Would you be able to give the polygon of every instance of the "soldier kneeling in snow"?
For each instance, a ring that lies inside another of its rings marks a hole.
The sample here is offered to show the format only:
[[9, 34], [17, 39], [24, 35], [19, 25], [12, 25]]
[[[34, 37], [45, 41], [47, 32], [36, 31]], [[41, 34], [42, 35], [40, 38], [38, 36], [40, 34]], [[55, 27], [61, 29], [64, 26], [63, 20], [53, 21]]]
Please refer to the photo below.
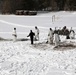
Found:
[[53, 30], [50, 28], [49, 30], [47, 43], [52, 44], [53, 44]]
[[54, 38], [53, 42], [55, 43], [55, 47], [58, 47], [60, 43], [60, 38], [57, 30], [56, 32], [55, 30], [54, 34]]
[[12, 34], [13, 38], [13, 42], [15, 42], [17, 40], [17, 36], [16, 29], [15, 27]]
[[75, 38], [75, 34], [74, 29], [73, 31], [71, 26], [70, 35], [69, 33], [70, 39], [74, 39]]

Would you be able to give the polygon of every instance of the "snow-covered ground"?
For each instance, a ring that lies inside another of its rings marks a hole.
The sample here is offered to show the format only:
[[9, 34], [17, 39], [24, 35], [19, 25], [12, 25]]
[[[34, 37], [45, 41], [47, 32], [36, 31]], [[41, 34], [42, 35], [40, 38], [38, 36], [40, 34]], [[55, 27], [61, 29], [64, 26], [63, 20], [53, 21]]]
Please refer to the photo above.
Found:
[[[52, 12], [44, 14], [39, 14], [35, 16], [25, 16], [7, 15], [0, 15], [0, 37], [7, 38], [12, 38], [12, 31], [15, 26], [17, 29], [18, 38], [28, 38], [25, 36], [27, 36], [31, 28], [34, 32], [34, 27], [37, 26], [40, 30], [40, 40], [38, 41], [34, 41], [34, 45], [32, 45], [30, 44], [30, 40], [26, 41], [19, 41], [15, 42], [11, 41], [0, 41], [0, 75], [76, 75], [76, 39], [70, 40], [66, 40], [64, 36], [61, 36], [61, 42], [65, 44], [66, 43], [75, 45], [75, 47], [60, 47], [56, 49], [55, 50], [54, 45], [47, 44], [45, 43], [46, 41], [49, 28], [52, 27], [54, 29], [56, 27], [60, 27], [67, 26], [70, 30], [70, 27], [74, 27], [73, 28], [76, 32], [76, 12], [67, 12], [64, 11], [60, 12]], [[54, 22], [52, 22], [52, 17], [54, 14], [56, 18]]]

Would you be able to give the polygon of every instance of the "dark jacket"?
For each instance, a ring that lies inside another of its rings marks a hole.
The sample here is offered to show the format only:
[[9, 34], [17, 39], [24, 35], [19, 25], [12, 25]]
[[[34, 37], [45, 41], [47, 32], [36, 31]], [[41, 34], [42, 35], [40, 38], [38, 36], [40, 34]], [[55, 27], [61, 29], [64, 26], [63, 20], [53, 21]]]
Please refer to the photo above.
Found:
[[29, 37], [32, 38], [33, 38], [35, 34], [36, 33], [30, 32], [28, 36], [27, 37], [31, 36]]
[[35, 33], [33, 31], [32, 33], [32, 29], [27, 37], [29, 37], [30, 35], [31, 44], [33, 44], [33, 41]]

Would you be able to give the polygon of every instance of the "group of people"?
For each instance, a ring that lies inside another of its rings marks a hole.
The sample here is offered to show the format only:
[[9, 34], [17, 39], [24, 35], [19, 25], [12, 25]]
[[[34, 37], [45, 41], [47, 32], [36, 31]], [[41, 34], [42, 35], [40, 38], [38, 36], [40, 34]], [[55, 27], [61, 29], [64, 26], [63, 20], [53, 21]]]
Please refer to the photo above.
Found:
[[[73, 29], [72, 28], [71, 26], [70, 32], [66, 27], [65, 25], [61, 31], [61, 29], [59, 30], [60, 29], [57, 30], [55, 26], [55, 30], [52, 30], [52, 28], [49, 29], [47, 41], [46, 43], [53, 44], [54, 42], [55, 46], [59, 46], [61, 40], [59, 35], [66, 35], [66, 39], [74, 39], [75, 37], [75, 33]], [[34, 40], [37, 41], [39, 41], [39, 30], [37, 26], [35, 26], [35, 31], [34, 33], [31, 29], [29, 35], [26, 37], [30, 37], [31, 43], [32, 45]], [[13, 32], [12, 36], [13, 34], [13, 41], [15, 42], [17, 38], [16, 28], [14, 28]], [[61, 34], [61, 32], [62, 32], [62, 33]]]
[[[34, 33], [31, 29], [29, 35], [26, 37], [30, 37], [31, 43], [32, 45], [34, 40], [37, 41], [39, 40], [39, 30], [37, 26], [35, 26], [35, 31]], [[15, 27], [12, 34], [13, 38], [13, 42], [15, 42], [17, 40], [17, 36], [16, 29]]]
[[55, 43], [55, 46], [58, 46], [60, 41], [60, 38], [57, 30], [53, 31], [51, 27], [49, 30], [47, 42], [45, 42], [51, 44]]
[[66, 28], [68, 27], [65, 26], [61, 29], [56, 29], [56, 26], [54, 32], [51, 27], [49, 30], [48, 36], [47, 43], [53, 44], [54, 43], [56, 48], [57, 47], [60, 45], [61, 38], [60, 40], [60, 35], [62, 35], [66, 36], [66, 39], [75, 39], [75, 32], [72, 28], [72, 26], [70, 30]]
[[[37, 26], [35, 26], [35, 31], [34, 33], [31, 29], [29, 35], [26, 37], [29, 37], [30, 35], [31, 44], [33, 44], [33, 40], [38, 41], [39, 41], [39, 30]], [[34, 37], [35, 35], [35, 39]]]

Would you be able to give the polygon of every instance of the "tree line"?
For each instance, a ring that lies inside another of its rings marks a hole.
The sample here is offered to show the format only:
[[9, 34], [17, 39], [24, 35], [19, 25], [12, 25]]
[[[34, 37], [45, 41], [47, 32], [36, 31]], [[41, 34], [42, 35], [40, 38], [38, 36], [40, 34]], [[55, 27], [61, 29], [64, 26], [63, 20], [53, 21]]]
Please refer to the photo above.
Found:
[[69, 11], [75, 11], [76, 9], [76, 0], [0, 0], [0, 11], [5, 14], [6, 13], [15, 13], [17, 9], [18, 10], [36, 10], [36, 11], [40, 10], [53, 11], [60, 11], [64, 10]]

